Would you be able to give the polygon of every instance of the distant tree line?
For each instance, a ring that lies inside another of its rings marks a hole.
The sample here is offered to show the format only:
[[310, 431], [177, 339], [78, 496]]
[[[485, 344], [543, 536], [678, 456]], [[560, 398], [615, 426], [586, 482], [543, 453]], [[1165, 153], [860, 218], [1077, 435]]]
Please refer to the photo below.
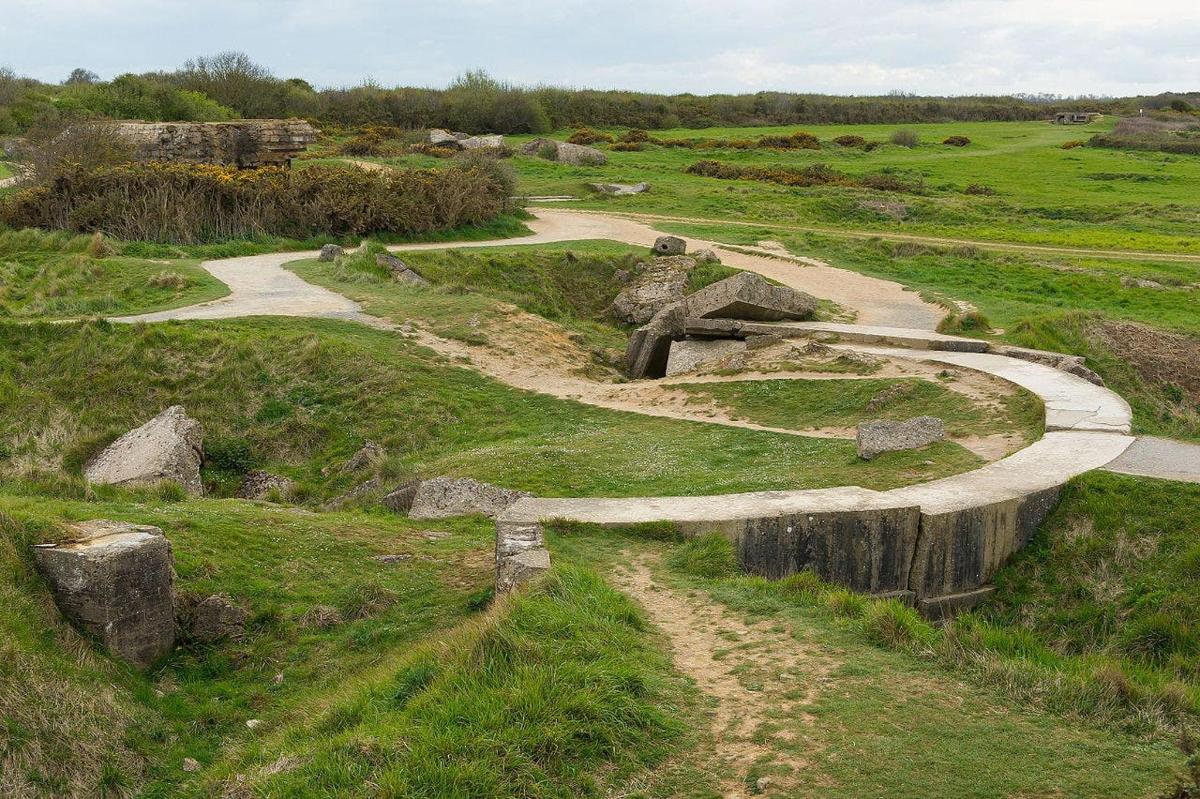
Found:
[[924, 97], [898, 93], [868, 98], [776, 92], [735, 95], [660, 95], [640, 92], [516, 86], [493, 79], [484, 72], [466, 72], [445, 89], [386, 88], [370, 83], [349, 88], [317, 90], [301, 78], [279, 78], [241, 52], [228, 52], [189, 61], [176, 71], [122, 75], [107, 83], [85, 68], [77, 68], [60, 84], [46, 84], [0, 68], [0, 135], [22, 134], [40, 126], [55, 126], [78, 119], [121, 118], [166, 121], [285, 117], [305, 117], [323, 126], [354, 127], [372, 124], [412, 129], [442, 127], [474, 133], [538, 133], [571, 126], [663, 128], [841, 123], [905, 123], [955, 121], [1019, 121], [1045, 118], [1053, 110], [1084, 110], [1126, 114], [1200, 101], [1197, 94], [1172, 94], [1133, 98], [1060, 98], [1043, 95], [1010, 96]]

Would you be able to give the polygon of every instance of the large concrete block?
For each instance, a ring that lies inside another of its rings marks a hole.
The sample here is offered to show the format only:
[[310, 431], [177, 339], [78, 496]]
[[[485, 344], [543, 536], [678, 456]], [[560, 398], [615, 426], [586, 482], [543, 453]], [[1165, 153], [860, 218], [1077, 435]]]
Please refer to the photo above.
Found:
[[420, 483], [413, 496], [408, 513], [412, 519], [433, 519], [475, 514], [481, 514], [494, 518], [519, 500], [530, 495], [526, 492], [500, 487], [468, 478], [437, 477]]
[[978, 589], [990, 580], [997, 570], [1017, 551], [1024, 546], [1057, 503], [1061, 487], [1052, 487], [1020, 496], [958, 508], [940, 510], [924, 508], [921, 514], [921, 532], [913, 562], [910, 586], [920, 598], [957, 594]]
[[187, 416], [183, 408], [177, 405], [168, 408], [141, 426], [126, 433], [100, 452], [85, 465], [84, 476], [89, 483], [129, 486], [148, 485], [164, 481], [179, 483], [189, 494], [203, 494], [203, 486], [199, 471], [203, 456], [202, 451], [203, 430], [199, 422]]
[[736, 540], [740, 563], [746, 571], [775, 579], [808, 569], [824, 580], [843, 585], [857, 591], [873, 593], [903, 592], [908, 590], [911, 563], [918, 536], [919, 509], [915, 506], [802, 513], [747, 520], [743, 531]]
[[70, 543], [35, 546], [35, 563], [48, 584], [58, 607], [68, 621], [79, 630], [97, 639], [113, 654], [144, 670], [172, 650], [176, 638], [173, 601], [173, 561], [170, 543], [156, 527], [104, 520], [80, 522], [72, 527], [73, 539]]
[[669, 377], [689, 372], [703, 365], [717, 361], [727, 356], [746, 351], [747, 341], [732, 339], [688, 339], [674, 342], [670, 345], [668, 360], [665, 369], [665, 376]]
[[543, 529], [539, 522], [519, 523], [497, 521], [495, 554], [496, 564], [496, 593], [508, 593], [551, 568], [549, 553], [544, 544]]
[[735, 319], [760, 321], [801, 320], [810, 318], [816, 310], [817, 302], [815, 297], [788, 287], [773, 285], [754, 272], [741, 272], [733, 276], [709, 285], [686, 298], [686, 315], [690, 317]]
[[682, 338], [685, 319], [682, 303], [676, 303], [663, 309], [646, 325], [637, 330], [631, 335], [626, 354], [626, 369], [629, 376], [635, 379], [650, 377], [661, 377], [665, 375], [671, 345], [674, 340]]

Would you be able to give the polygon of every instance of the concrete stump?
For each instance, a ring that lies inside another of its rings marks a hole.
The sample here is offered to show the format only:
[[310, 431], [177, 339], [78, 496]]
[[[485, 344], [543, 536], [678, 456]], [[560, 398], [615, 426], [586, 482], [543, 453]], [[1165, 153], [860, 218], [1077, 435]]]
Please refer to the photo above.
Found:
[[157, 527], [105, 520], [91, 520], [72, 525], [74, 539], [71, 543], [39, 545], [34, 550], [36, 566], [48, 584], [60, 611], [75, 628], [99, 641], [110, 653], [127, 661], [139, 669], [146, 669], [173, 649], [175, 638], [173, 595], [173, 558], [170, 544]]
[[538, 523], [524, 523], [498, 522], [496, 528], [496, 594], [508, 593], [550, 569], [550, 555], [544, 544], [542, 526]]

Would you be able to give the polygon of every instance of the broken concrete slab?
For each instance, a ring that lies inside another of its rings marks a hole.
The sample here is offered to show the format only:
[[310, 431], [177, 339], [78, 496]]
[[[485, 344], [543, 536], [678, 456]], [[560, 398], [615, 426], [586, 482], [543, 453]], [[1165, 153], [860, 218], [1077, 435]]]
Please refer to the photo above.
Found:
[[599, 193], [614, 196], [628, 196], [646, 192], [650, 189], [650, 184], [643, 182], [635, 184], [605, 183], [590, 183], [589, 186]]
[[653, 254], [662, 256], [683, 255], [686, 251], [686, 240], [675, 236], [666, 235], [657, 237], [652, 247]]
[[411, 509], [422, 481], [415, 478], [402, 484], [382, 498], [381, 503], [390, 510], [397, 513], [408, 513]]
[[182, 406], [174, 404], [141, 426], [126, 433], [93, 457], [84, 467], [84, 476], [88, 483], [124, 486], [146, 486], [166, 481], [180, 484], [188, 494], [199, 495], [204, 493], [199, 471], [203, 456], [202, 444], [203, 430], [199, 422], [187, 416]]
[[931, 620], [938, 621], [947, 620], [958, 614], [972, 609], [988, 599], [996, 592], [995, 586], [988, 585], [977, 589], [956, 594], [924, 598], [917, 600], [916, 606], [921, 615]]
[[671, 343], [664, 375], [668, 377], [693, 371], [703, 365], [713, 363], [734, 354], [747, 351], [747, 341], [733, 339], [685, 339]]
[[943, 420], [927, 415], [900, 421], [879, 419], [868, 421], [858, 425], [856, 439], [858, 455], [867, 461], [887, 452], [920, 449], [938, 441], [944, 440], [946, 435]]
[[1103, 379], [1095, 372], [1086, 366], [1086, 359], [1082, 356], [1024, 348], [1007, 345], [991, 343], [989, 352], [1042, 364], [1075, 375], [1101, 387], [1105, 385]]
[[685, 300], [687, 317], [714, 318], [759, 321], [801, 320], [810, 318], [816, 310], [817, 302], [815, 297], [788, 287], [773, 285], [754, 272], [741, 272], [730, 277], [712, 284], [690, 295]]
[[631, 324], [645, 325], [662, 309], [684, 299], [689, 275], [696, 265], [695, 260], [684, 256], [651, 259], [649, 263], [639, 263], [634, 274], [612, 302], [609, 312], [619, 320]]
[[437, 477], [422, 482], [415, 493], [408, 517], [415, 519], [431, 519], [476, 514], [480, 514], [494, 518], [519, 500], [531, 496], [526, 492], [504, 488], [468, 478]]
[[625, 361], [626, 371], [629, 376], [636, 379], [647, 377], [660, 377], [665, 374], [671, 346], [673, 341], [683, 338], [685, 317], [682, 303], [675, 303], [663, 309], [646, 325], [634, 331], [627, 346]]
[[144, 670], [172, 650], [175, 641], [174, 584], [173, 558], [170, 544], [158, 527], [108, 520], [92, 520], [71, 525], [71, 541], [66, 543], [39, 545], [34, 548], [35, 563], [48, 585], [60, 612], [76, 628], [99, 641], [109, 652]]
[[544, 543], [542, 524], [506, 523], [498, 522], [496, 526], [496, 593], [508, 593], [550, 569], [550, 557]]

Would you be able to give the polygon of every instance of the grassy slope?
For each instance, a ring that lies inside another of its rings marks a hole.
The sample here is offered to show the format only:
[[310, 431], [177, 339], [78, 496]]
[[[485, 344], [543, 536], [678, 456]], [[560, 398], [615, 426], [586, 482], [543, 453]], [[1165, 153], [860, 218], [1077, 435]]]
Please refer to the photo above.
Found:
[[[716, 538], [666, 546], [651, 540], [657, 533], [648, 529], [625, 532], [574, 526], [553, 531], [549, 539], [557, 562], [568, 559], [612, 567], [641, 553], [662, 554], [672, 570], [660, 576], [677, 590], [707, 595], [753, 622], [787, 632], [801, 650], [839, 663], [830, 674], [814, 677], [798, 669], [772, 672], [771, 658], [763, 658], [763, 670], [741, 674], [743, 682], [795, 683], [798, 695], [815, 688], [815, 702], [804, 708], [810, 716], [772, 719], [779, 732], [769, 737], [778, 759], [803, 762], [803, 788], [789, 796], [882, 799], [898, 796], [944, 797], [1053, 796], [1133, 797], [1157, 795], [1170, 781], [1182, 759], [1167, 734], [1152, 742], [1136, 734], [1144, 729], [1122, 731], [1064, 707], [1019, 699], [996, 674], [964, 684], [953, 663], [940, 662], [907, 639], [879, 637], [896, 603], [869, 605], [864, 599], [802, 579], [771, 581], [737, 575], [729, 543]], [[686, 765], [659, 773], [647, 793], [652, 796], [710, 797], [712, 775], [704, 773], [706, 742], [686, 755]], [[764, 762], [759, 773], [772, 773]]]
[[151, 260], [114, 255], [95, 256], [89, 252], [92, 237], [42, 233], [37, 231], [0, 231], [0, 317], [21, 318], [57, 318], [146, 312], [207, 301], [228, 294], [228, 289], [205, 271], [193, 259]]
[[308, 496], [326, 497], [346, 489], [365, 476], [321, 471], [346, 459], [369, 437], [387, 448], [392, 457], [382, 474], [397, 480], [405, 473], [466, 475], [547, 495], [623, 495], [721, 492], [850, 484], [885, 487], [969, 469], [976, 461], [971, 454], [949, 444], [934, 453], [896, 453], [867, 464], [856, 459], [853, 442], [811, 439], [611, 412], [511, 389], [469, 371], [451, 366], [399, 337], [348, 322], [270, 319], [133, 328], [101, 325], [0, 326], [0, 466], [10, 473], [35, 471], [51, 476], [74, 469], [99, 445], [174, 403], [180, 403], [206, 426], [206, 450], [227, 468], [268, 467], [299, 477]]
[[[808, 380], [767, 380], [678, 385], [693, 395], [715, 399], [743, 418], [768, 426], [797, 429], [826, 426], [854, 426], [871, 418], [904, 419], [930, 413], [945, 420], [949, 436], [981, 435], [1019, 430], [1031, 439], [1041, 435], [1043, 413], [1041, 403], [1033, 395], [1023, 392], [1004, 399], [1004, 408], [997, 411], [986, 410], [962, 395], [925, 380], [885, 379], [857, 379], [846, 381]], [[888, 389], [903, 392], [877, 409], [868, 407], [872, 400]]]
[[[694, 150], [649, 146], [642, 152], [608, 152], [609, 164], [603, 167], [572, 167], [522, 155], [511, 160], [521, 177], [520, 191], [530, 194], [573, 194], [585, 198], [577, 205], [702, 217], [920, 233], [1006, 241], [1183, 252], [1200, 252], [1191, 231], [1196, 205], [1191, 187], [1200, 177], [1200, 157], [1086, 148], [1060, 149], [1064, 142], [1082, 139], [1112, 126], [1113, 120], [1102, 120], [1087, 126], [1055, 126], [1040, 122], [998, 122], [913, 125], [807, 126], [823, 143], [820, 151]], [[904, 177], [924, 179], [928, 196], [894, 195], [855, 189], [795, 189], [748, 181], [726, 181], [685, 175], [683, 169], [701, 158], [746, 165], [802, 167], [820, 162], [856, 176], [890, 170]], [[916, 131], [922, 143], [913, 149], [888, 145], [869, 153], [830, 144], [836, 136], [855, 133], [873, 141], [885, 141], [899, 126]], [[798, 127], [661, 131], [660, 138], [756, 138], [773, 133], [791, 134]], [[591, 196], [584, 185], [590, 181], [638, 182], [643, 179], [654, 185], [649, 194], [616, 199]], [[899, 222], [859, 202], [874, 199], [899, 200], [908, 206], [908, 218]], [[973, 142], [962, 149], [939, 144], [946, 135], [966, 134]], [[986, 185], [997, 193], [993, 196], [966, 195], [961, 190], [972, 184]], [[437, 159], [408, 156], [383, 162], [414, 165]], [[509, 137], [518, 147], [524, 137]]]

